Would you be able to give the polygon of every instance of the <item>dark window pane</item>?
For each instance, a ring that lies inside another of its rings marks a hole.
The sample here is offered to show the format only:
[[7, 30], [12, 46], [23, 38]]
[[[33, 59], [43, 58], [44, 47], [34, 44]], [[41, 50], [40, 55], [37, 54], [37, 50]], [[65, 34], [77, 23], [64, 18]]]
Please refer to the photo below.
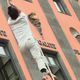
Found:
[[32, 0], [25, 0], [23, 1], [27, 1], [32, 3]]
[[0, 44], [0, 53], [1, 51], [0, 55], [1, 53], [0, 58], [0, 80], [19, 80], [18, 74], [17, 73], [15, 69], [12, 61], [10, 57], [9, 52], [7, 49], [7, 48], [4, 47], [4, 45]]
[[50, 68], [52, 73], [56, 75], [59, 80], [67, 80], [67, 78], [65, 76], [64, 71], [63, 71], [58, 59], [57, 60], [57, 55], [52, 54], [48, 53], [45, 52], [44, 54], [46, 57], [48, 61], [48, 64]]
[[59, 12], [70, 15], [70, 14], [66, 6], [63, 1], [64, 0], [53, 0], [54, 4]]

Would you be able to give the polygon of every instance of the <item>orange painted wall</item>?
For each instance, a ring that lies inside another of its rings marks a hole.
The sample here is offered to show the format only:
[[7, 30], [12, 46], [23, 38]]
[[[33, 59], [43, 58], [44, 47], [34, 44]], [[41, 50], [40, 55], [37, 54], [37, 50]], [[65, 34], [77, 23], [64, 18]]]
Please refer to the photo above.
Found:
[[27, 67], [21, 54], [15, 40], [9, 27], [6, 19], [3, 12], [2, 13], [2, 9], [0, 5], [0, 30], [2, 30], [6, 32], [7, 36], [8, 37], [5, 37], [0, 35], [0, 39], [4, 39], [9, 40], [11, 44], [17, 58], [20, 65], [25, 76], [26, 80], [32, 80], [28, 71]]
[[80, 0], [77, 1], [80, 3]]
[[[59, 54], [61, 57], [66, 67], [66, 68], [68, 71], [72, 79], [72, 80], [76, 80], [76, 78], [72, 69], [71, 68], [71, 67], [66, 58], [64, 55], [64, 52], [63, 54], [62, 50], [59, 45], [54, 35], [52, 29], [51, 31], [50, 25], [49, 25], [47, 20], [38, 2], [38, 0], [33, 1], [33, 3], [26, 2], [22, 0], [14, 0], [14, 2], [13, 2], [19, 9], [28, 14], [31, 12], [35, 12], [38, 16], [39, 20], [40, 19], [42, 26], [42, 28], [44, 36], [44, 40], [42, 40], [37, 31], [35, 27], [31, 24], [30, 23], [31, 27], [31, 28], [33, 32], [36, 39], [41, 40], [47, 42], [54, 43], [55, 44], [57, 49], [56, 49], [59, 53]], [[55, 8], [55, 11], [56, 15], [60, 16], [60, 15], [56, 10]], [[50, 49], [46, 47], [46, 49], [53, 50], [54, 52], [54, 49]], [[53, 1], [49, 0], [49, 4], [50, 2], [53, 3], [51, 2]], [[63, 19], [65, 17], [63, 14]], [[54, 7], [53, 4], [52, 6]], [[68, 17], [67, 14], [66, 16]], [[71, 19], [70, 16], [69, 18]]]
[[[34, 37], [38, 40], [44, 41], [55, 44], [55, 40], [52, 38], [53, 34], [52, 30], [50, 29], [49, 24], [48, 24], [46, 19], [43, 13], [41, 11], [39, 6], [38, 8], [40, 9], [37, 9], [37, 5], [36, 7], [35, 2], [31, 3], [27, 2], [28, 1], [18, 0], [17, 1], [15, 0], [12, 2], [22, 11], [27, 14], [30, 14], [31, 12], [35, 12], [38, 18], [39, 18], [42, 25], [41, 28], [42, 26], [42, 30], [44, 37], [44, 39], [42, 39], [37, 30], [35, 26], [34, 26], [30, 23], [31, 26], [30, 26], [34, 34]], [[47, 49], [51, 49], [52, 51], [52, 49], [47, 47], [47, 48]], [[45, 47], [41, 46], [44, 48], [46, 48], [46, 47]], [[56, 51], [55, 48], [54, 50]], [[48, 33], [47, 31], [48, 29]], [[40, 15], [39, 16], [39, 14], [40, 14]], [[44, 23], [45, 23], [45, 24], [44, 25]]]
[[[62, 29], [70, 44], [72, 48], [72, 49], [76, 49], [80, 51], [80, 44], [78, 42], [71, 33], [70, 31], [70, 27], [71, 27], [75, 28], [80, 34], [80, 22], [77, 17], [72, 7], [69, 2], [69, 0], [64, 0], [65, 3], [68, 9], [71, 14], [71, 16], [58, 12], [54, 4], [53, 5], [53, 0], [48, 0], [50, 5], [51, 5], [51, 6], [56, 17], [58, 21], [61, 26]], [[80, 55], [78, 55], [76, 54], [77, 57], [80, 62]], [[75, 45], [75, 43], [76, 43], [76, 44]]]
[[[42, 10], [38, 2], [38, 0], [34, 0], [33, 3], [30, 3], [26, 1], [22, 0], [14, 0], [13, 2], [19, 9], [27, 14], [32, 13], [30, 12], [35, 12], [40, 20], [40, 21], [42, 25], [42, 29], [44, 37], [44, 40], [43, 40], [34, 26], [30, 23], [32, 31], [33, 31], [34, 35], [34, 37], [38, 40], [39, 40], [52, 43], [55, 44], [56, 48], [56, 49], [49, 48], [47, 47], [42, 46], [40, 47], [45, 48], [49, 50], [57, 51], [58, 53], [61, 57], [65, 65], [67, 70], [68, 70], [70, 77], [71, 75], [72, 80], [76, 80], [76, 78], [72, 69], [71, 68], [71, 67], [66, 58], [60, 46], [59, 47], [59, 43], [58, 43], [56, 38], [55, 37], [53, 32], [50, 27], [46, 18], [43, 11]], [[73, 49], [77, 49], [80, 50], [80, 46], [76, 39], [74, 39], [74, 38], [71, 33], [70, 34], [69, 28], [72, 27], [76, 28], [78, 32], [80, 32], [79, 27], [80, 24], [77, 17], [76, 16], [71, 6], [68, 1], [69, 0], [65, 0], [65, 2], [67, 6], [68, 7], [70, 12], [72, 16], [65, 15], [61, 13], [58, 12], [52, 1], [53, 0], [48, 0], [48, 1], [52, 8], [55, 13], [56, 17], [62, 28], [71, 45]], [[2, 38], [10, 40], [10, 41], [15, 52], [17, 58], [21, 67], [26, 78], [26, 80], [32, 80], [26, 65], [22, 56], [19, 50], [15, 40], [11, 32], [7, 22], [4, 16], [1, 7], [0, 9], [0, 17], [1, 15], [0, 24], [0, 29], [1, 29], [5, 31], [6, 31], [7, 35], [7, 37], [4, 37], [0, 36], [0, 38]], [[79, 55], [78, 58], [80, 58]], [[76, 41], [76, 46], [75, 44]], [[72, 44], [71, 42], [72, 40]], [[2, 19], [4, 20], [1, 20]]]

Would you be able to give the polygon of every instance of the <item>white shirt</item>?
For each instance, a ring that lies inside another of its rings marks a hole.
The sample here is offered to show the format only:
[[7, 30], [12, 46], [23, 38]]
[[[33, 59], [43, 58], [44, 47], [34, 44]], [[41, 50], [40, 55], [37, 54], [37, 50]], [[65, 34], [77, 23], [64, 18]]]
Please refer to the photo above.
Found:
[[25, 43], [27, 39], [32, 38], [33, 38], [32, 32], [30, 28], [27, 15], [25, 15], [22, 11], [19, 16], [16, 20], [12, 20], [10, 17], [8, 20], [8, 22], [12, 31], [13, 31], [14, 36], [16, 37], [17, 41], [19, 44], [20, 45], [21, 45]]

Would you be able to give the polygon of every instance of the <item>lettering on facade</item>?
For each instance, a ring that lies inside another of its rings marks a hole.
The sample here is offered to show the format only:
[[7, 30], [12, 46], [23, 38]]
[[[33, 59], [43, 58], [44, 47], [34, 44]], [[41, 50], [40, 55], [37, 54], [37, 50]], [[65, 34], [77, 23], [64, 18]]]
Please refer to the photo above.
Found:
[[75, 54], [76, 54], [80, 55], [80, 51], [75, 49], [74, 50]]
[[1, 30], [0, 31], [0, 36], [8, 37], [7, 36], [7, 35], [5, 31]]
[[42, 46], [50, 48], [56, 49], [55, 44], [43, 41], [39, 40], [38, 39], [38, 43]]

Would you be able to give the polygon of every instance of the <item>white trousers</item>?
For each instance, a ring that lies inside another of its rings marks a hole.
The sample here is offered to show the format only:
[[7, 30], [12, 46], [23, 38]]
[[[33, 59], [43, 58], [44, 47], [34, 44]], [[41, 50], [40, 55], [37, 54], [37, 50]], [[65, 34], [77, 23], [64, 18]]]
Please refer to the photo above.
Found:
[[40, 70], [44, 68], [47, 69], [45, 63], [47, 63], [47, 59], [44, 57], [41, 49], [37, 41], [37, 40], [34, 39], [34, 38], [31, 38], [27, 39], [24, 45], [22, 46], [24, 47], [20, 47], [24, 53], [26, 50], [29, 50], [31, 54], [36, 61], [37, 65], [39, 69]]

